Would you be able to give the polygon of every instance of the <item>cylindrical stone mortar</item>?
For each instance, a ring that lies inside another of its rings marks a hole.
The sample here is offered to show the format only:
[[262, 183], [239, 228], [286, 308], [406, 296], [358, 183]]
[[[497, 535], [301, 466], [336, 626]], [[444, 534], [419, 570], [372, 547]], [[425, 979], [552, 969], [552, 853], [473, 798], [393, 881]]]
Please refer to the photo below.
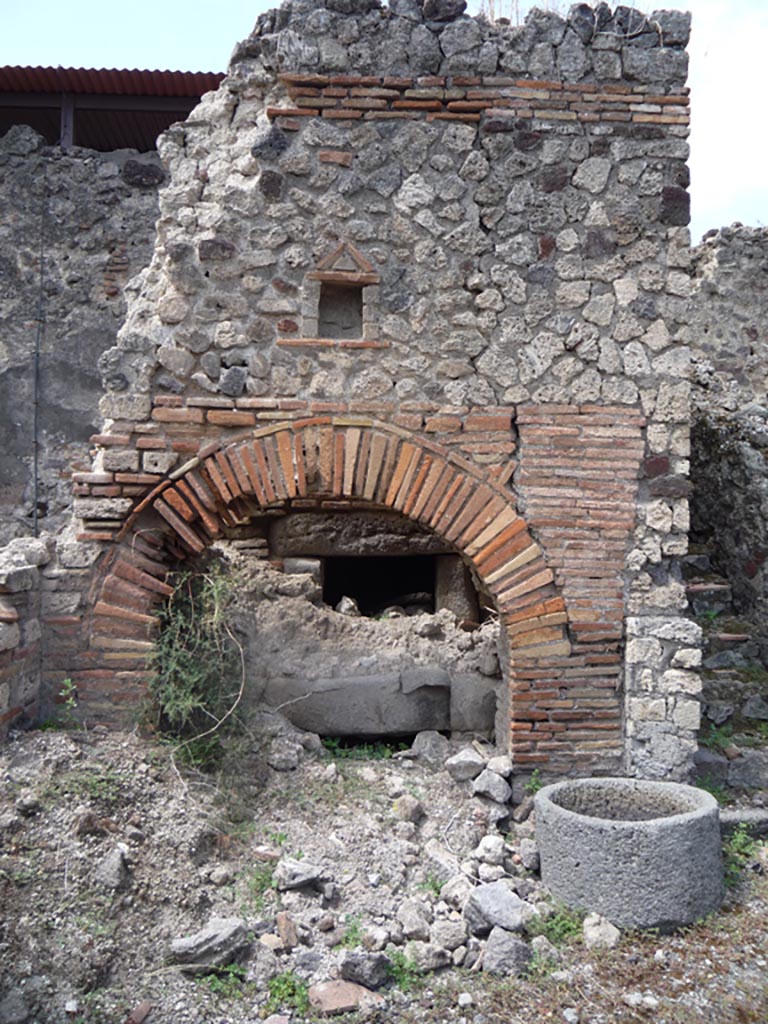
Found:
[[543, 788], [535, 796], [536, 837], [540, 852], [542, 880], [556, 899], [573, 908], [598, 912], [619, 927], [657, 928], [667, 930], [688, 924], [716, 910], [723, 900], [724, 888], [718, 804], [709, 793], [684, 784], [617, 778], [566, 780]]

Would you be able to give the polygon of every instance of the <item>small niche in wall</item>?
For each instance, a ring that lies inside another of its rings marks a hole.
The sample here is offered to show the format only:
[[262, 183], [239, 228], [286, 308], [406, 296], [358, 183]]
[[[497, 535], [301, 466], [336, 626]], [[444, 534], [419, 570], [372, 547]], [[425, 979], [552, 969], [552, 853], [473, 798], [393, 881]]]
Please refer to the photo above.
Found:
[[379, 288], [380, 277], [371, 264], [353, 244], [343, 241], [319, 262], [315, 268], [305, 275], [302, 294], [302, 314], [299, 338], [278, 338], [278, 344], [293, 345], [327, 345], [329, 340], [348, 347], [368, 346], [387, 347], [386, 343], [379, 343], [378, 318]]
[[321, 281], [318, 309], [318, 338], [358, 339], [363, 337], [363, 289], [361, 285], [349, 284], [339, 282]]

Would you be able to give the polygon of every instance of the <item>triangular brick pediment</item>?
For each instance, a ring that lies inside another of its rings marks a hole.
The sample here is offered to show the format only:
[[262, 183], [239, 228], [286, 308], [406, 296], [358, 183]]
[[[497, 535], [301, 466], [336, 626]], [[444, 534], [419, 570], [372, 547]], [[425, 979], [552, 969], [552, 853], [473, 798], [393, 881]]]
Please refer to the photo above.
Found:
[[369, 274], [374, 273], [374, 267], [351, 242], [342, 242], [334, 249], [319, 261], [316, 269], [319, 271], [348, 273], [353, 274]]

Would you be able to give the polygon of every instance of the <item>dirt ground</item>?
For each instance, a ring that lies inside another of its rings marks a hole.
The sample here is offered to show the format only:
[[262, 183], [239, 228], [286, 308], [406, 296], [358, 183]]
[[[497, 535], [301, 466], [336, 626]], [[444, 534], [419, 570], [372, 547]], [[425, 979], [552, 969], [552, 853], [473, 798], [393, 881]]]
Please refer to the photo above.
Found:
[[[218, 778], [179, 771], [167, 746], [133, 733], [41, 731], [15, 735], [0, 751], [0, 1024], [123, 1024], [144, 1014], [147, 1024], [239, 1024], [274, 1016], [295, 1024], [318, 1016], [306, 1003], [306, 986], [338, 977], [340, 960], [351, 950], [387, 945], [395, 966], [379, 993], [384, 1003], [347, 1014], [342, 1020], [508, 1024], [555, 1021], [573, 1024], [654, 1021], [658, 1024], [736, 1024], [768, 1021], [768, 884], [765, 848], [753, 847], [735, 864], [724, 910], [677, 935], [624, 934], [615, 949], [585, 949], [578, 920], [559, 909], [547, 911], [553, 951], [535, 958], [526, 977], [499, 977], [483, 972], [478, 940], [469, 938], [446, 968], [418, 973], [402, 954], [403, 903], [417, 903], [428, 917], [454, 924], [459, 916], [441, 897], [434, 860], [436, 847], [468, 866], [479, 841], [495, 831], [480, 800], [442, 769], [374, 747], [359, 761], [341, 750], [310, 753], [294, 771], [274, 771], [257, 752], [241, 750]], [[251, 941], [236, 967], [195, 977], [183, 973], [169, 958], [171, 940], [197, 932], [214, 917], [240, 918]], [[532, 833], [530, 821], [506, 832], [506, 860], [519, 889], [536, 908], [549, 903], [538, 878], [520, 867], [520, 843]], [[278, 857], [318, 866], [324, 883], [314, 889], [277, 892], [273, 873]]]

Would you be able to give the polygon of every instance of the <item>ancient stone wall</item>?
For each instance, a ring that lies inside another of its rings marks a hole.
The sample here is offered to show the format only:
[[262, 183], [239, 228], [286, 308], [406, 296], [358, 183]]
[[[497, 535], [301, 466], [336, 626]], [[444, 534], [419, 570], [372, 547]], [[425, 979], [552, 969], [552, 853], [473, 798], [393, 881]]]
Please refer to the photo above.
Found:
[[694, 299], [691, 333], [694, 373], [693, 405], [695, 440], [693, 475], [695, 486], [692, 526], [696, 539], [710, 544], [713, 564], [730, 581], [738, 611], [759, 620], [768, 615], [768, 575], [765, 564], [768, 553], [768, 402], [768, 229], [736, 225], [711, 232], [694, 252]]
[[43, 653], [41, 643], [41, 619], [44, 613], [41, 578], [42, 567], [50, 561], [52, 548], [51, 539], [17, 538], [0, 550], [0, 735], [4, 735], [10, 722], [30, 724], [38, 719]]
[[461, 16], [455, 4], [399, 2], [384, 10], [366, 1], [349, 5], [289, 3], [261, 18], [253, 35], [238, 48], [226, 82], [161, 142], [170, 180], [162, 195], [155, 254], [131, 299], [117, 345], [106, 354], [99, 453], [91, 469], [74, 477], [81, 552], [55, 582], [72, 607], [51, 629], [45, 679], [50, 694], [66, 675], [76, 680], [88, 715], [106, 719], [137, 700], [166, 569], [272, 509], [393, 509], [435, 531], [470, 564], [499, 610], [509, 660], [498, 740], [508, 742], [517, 766], [581, 772], [619, 770], [654, 776], [685, 774], [698, 723], [697, 628], [679, 618], [686, 600], [673, 558], [686, 550], [689, 436], [686, 331], [688, 315], [686, 15], [658, 11], [649, 21], [626, 9], [576, 7], [569, 21], [538, 12], [519, 30]]
[[[127, 308], [122, 287], [149, 262], [157, 213], [157, 186], [164, 176], [154, 155], [104, 154], [78, 149], [65, 152], [49, 146], [30, 128], [17, 125], [0, 138], [0, 474], [0, 543], [33, 532], [35, 496], [38, 504], [38, 526], [51, 531], [63, 525], [71, 510], [71, 471], [89, 466], [89, 437], [99, 423], [98, 402], [102, 385], [98, 364], [101, 354], [112, 345]], [[35, 489], [35, 457], [38, 481]]]

